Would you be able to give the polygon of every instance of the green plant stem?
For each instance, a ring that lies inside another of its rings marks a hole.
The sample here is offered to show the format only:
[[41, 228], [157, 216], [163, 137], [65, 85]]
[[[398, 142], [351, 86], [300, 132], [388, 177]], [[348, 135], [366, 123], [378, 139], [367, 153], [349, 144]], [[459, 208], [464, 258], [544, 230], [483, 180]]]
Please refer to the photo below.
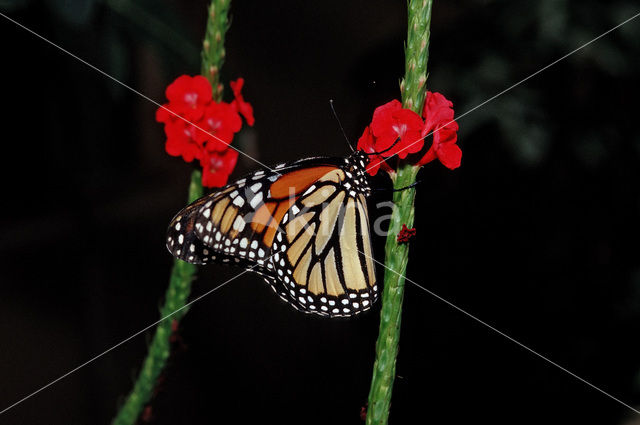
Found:
[[[157, 327], [141, 370], [132, 390], [113, 421], [112, 425], [130, 425], [135, 424], [142, 410], [153, 395], [154, 388], [170, 354], [170, 339], [172, 332], [172, 321], [178, 322], [186, 313], [188, 309], [184, 307], [190, 293], [191, 283], [198, 268], [194, 265], [175, 259], [170, 277], [169, 286], [165, 294], [165, 302], [161, 310], [161, 321]], [[201, 181], [201, 172], [197, 170], [192, 173], [188, 197], [189, 203], [201, 197], [203, 193]]]
[[[395, 367], [398, 350], [405, 279], [404, 277], [407, 265], [409, 248], [408, 244], [398, 244], [396, 239], [403, 223], [412, 228], [414, 217], [414, 208], [415, 188], [395, 192], [393, 197], [394, 207], [391, 217], [385, 249], [385, 265], [392, 270], [385, 269], [379, 334], [376, 346], [376, 357], [370, 390], [366, 425], [387, 424], [395, 375]], [[415, 181], [419, 168], [408, 165], [400, 166], [394, 182], [394, 188], [405, 187]]]
[[421, 115], [426, 95], [427, 68], [431, 18], [432, 0], [410, 0], [408, 8], [408, 32], [407, 41], [405, 49], [405, 76], [400, 85], [402, 95], [403, 107], [412, 110]]
[[[398, 351], [405, 280], [404, 276], [407, 268], [409, 248], [408, 244], [398, 244], [397, 236], [404, 224], [411, 229], [414, 222], [414, 210], [415, 188], [395, 192], [393, 197], [394, 207], [391, 218], [385, 248], [385, 270], [379, 333], [376, 345], [376, 356], [369, 396], [366, 425], [386, 425], [388, 421]], [[408, 37], [405, 51], [406, 61], [405, 77], [400, 86], [404, 108], [410, 109], [421, 114], [426, 95], [426, 87], [429, 34], [432, 0], [411, 0], [409, 4], [408, 19]], [[392, 176], [394, 188], [403, 188], [415, 182], [419, 168], [401, 161], [396, 172]]]
[[228, 14], [231, 0], [212, 0], [208, 12], [208, 19], [202, 51], [202, 65], [201, 74], [207, 78], [211, 84], [213, 89], [213, 99], [218, 102], [222, 100], [223, 90], [223, 86], [220, 82], [220, 71], [224, 62], [226, 53], [224, 45], [226, 32], [229, 27], [229, 23]]
[[[111, 425], [131, 425], [135, 424], [143, 409], [151, 399], [158, 378], [163, 371], [170, 354], [172, 327], [173, 322], [178, 323], [188, 310], [185, 306], [190, 293], [191, 285], [198, 267], [194, 265], [175, 259], [170, 277], [169, 286], [166, 292], [164, 305], [161, 309], [161, 320], [158, 325], [139, 374], [132, 390], [121, 407]], [[225, 53], [224, 44], [225, 34], [228, 27], [228, 13], [230, 5], [230, 0], [213, 0], [210, 6], [202, 53], [202, 75], [206, 77], [212, 85], [214, 100], [218, 101], [222, 99], [223, 87], [219, 80], [219, 72], [224, 61]], [[197, 170], [192, 173], [188, 197], [190, 203], [203, 196], [202, 177], [201, 171]]]

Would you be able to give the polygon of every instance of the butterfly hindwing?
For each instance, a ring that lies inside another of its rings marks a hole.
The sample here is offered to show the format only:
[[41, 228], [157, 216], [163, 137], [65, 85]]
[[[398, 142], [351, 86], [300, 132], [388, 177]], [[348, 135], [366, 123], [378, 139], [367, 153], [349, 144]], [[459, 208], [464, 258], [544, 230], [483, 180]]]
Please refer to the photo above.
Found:
[[273, 245], [276, 272], [287, 287], [289, 301], [301, 310], [329, 316], [349, 316], [369, 308], [377, 297], [377, 288], [371, 252], [366, 205], [362, 195], [352, 197], [340, 188], [340, 182], [320, 181], [313, 190], [299, 198], [284, 218], [283, 225], [277, 235]]

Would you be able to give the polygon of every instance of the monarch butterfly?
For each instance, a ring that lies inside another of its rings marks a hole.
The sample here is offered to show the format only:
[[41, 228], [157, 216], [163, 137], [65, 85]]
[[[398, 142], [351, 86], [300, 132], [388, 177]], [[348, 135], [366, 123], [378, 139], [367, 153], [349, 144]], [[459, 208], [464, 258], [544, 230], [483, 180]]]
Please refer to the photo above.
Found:
[[371, 192], [366, 175], [367, 153], [357, 151], [345, 159], [320, 157], [304, 159], [276, 166], [273, 172], [257, 171], [190, 204], [177, 214], [170, 223], [167, 234], [167, 249], [177, 258], [195, 264], [217, 262], [237, 264], [261, 274], [279, 296], [299, 310], [330, 317], [354, 315], [370, 308], [377, 298], [378, 292], [372, 255], [366, 199]]

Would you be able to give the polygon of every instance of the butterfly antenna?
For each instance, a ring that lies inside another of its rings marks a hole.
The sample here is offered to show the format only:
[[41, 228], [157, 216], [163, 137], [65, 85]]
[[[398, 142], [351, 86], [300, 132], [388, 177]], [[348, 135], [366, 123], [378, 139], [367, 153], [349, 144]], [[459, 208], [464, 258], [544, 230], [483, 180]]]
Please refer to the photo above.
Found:
[[338, 123], [344, 137], [347, 142], [348, 145], [352, 152], [356, 152], [355, 151], [352, 144], [349, 140], [338, 116], [336, 112], [334, 106], [333, 101], [331, 98], [329, 101], [331, 109]]
[[374, 191], [386, 191], [397, 192], [406, 190], [414, 187], [423, 182], [421, 181], [423, 180], [419, 180], [407, 186], [401, 188], [395, 189], [377, 188], [371, 189]]
[[376, 151], [369, 153], [365, 152], [366, 155], [379, 155], [383, 153], [387, 152], [390, 150], [401, 140], [399, 136], [393, 143], [392, 145], [385, 149], [379, 152], [374, 152]]

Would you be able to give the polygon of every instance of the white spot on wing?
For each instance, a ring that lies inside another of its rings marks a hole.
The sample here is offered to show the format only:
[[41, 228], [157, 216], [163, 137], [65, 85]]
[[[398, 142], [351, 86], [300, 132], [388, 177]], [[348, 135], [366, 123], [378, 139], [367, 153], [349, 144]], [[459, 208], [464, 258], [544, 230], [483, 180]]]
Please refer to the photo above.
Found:
[[258, 205], [262, 202], [263, 198], [263, 193], [261, 192], [257, 194], [250, 200], [250, 204], [253, 209], [256, 209]]
[[233, 227], [236, 231], [240, 232], [244, 229], [245, 225], [245, 223], [244, 219], [240, 216], [238, 215], [234, 221], [233, 226]]

